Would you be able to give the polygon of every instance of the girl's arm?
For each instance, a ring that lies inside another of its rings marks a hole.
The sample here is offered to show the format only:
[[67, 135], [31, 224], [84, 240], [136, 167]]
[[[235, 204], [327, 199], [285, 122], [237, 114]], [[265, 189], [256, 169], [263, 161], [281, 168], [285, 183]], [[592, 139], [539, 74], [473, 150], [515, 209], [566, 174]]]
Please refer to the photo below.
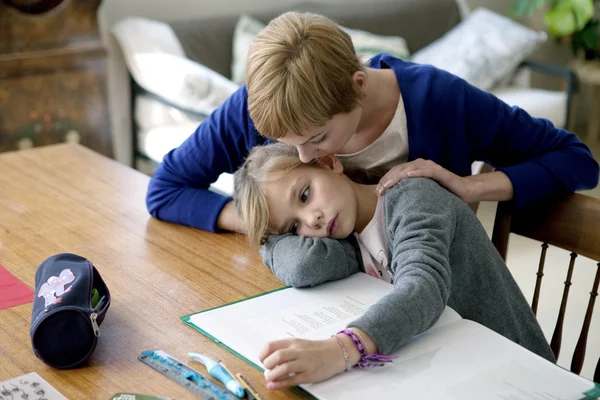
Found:
[[364, 270], [361, 254], [356, 239], [352, 236], [344, 240], [338, 240], [326, 238], [310, 238], [288, 234], [270, 237], [265, 245], [261, 249], [261, 254], [263, 261], [281, 281], [287, 285], [295, 287], [302, 287], [315, 286], [322, 283], [341, 279]]
[[394, 275], [395, 289], [389, 294], [368, 309], [364, 315], [348, 325], [362, 330], [374, 341], [379, 353], [391, 354], [414, 336], [423, 332], [432, 326], [443, 312], [450, 294], [451, 284], [451, 271], [449, 263], [449, 254], [457, 223], [459, 206], [468, 209], [465, 203], [430, 179], [418, 178], [411, 178], [388, 190], [386, 197], [385, 210], [389, 249], [389, 262], [388, 267]]
[[[407, 179], [390, 190], [386, 197], [385, 209], [390, 258], [389, 267], [394, 274], [395, 289], [367, 310], [366, 314], [347, 325], [351, 329], [356, 329], [365, 343], [367, 353], [391, 354], [414, 336], [425, 331], [435, 323], [444, 310], [450, 292], [451, 276], [449, 261], [449, 253], [458, 217], [457, 208], [462, 207], [471, 213], [466, 204], [430, 179]], [[328, 379], [344, 371], [347, 365], [342, 348], [335, 338], [314, 341], [297, 339], [287, 339], [269, 343], [261, 352], [260, 359], [266, 369], [267, 388], [280, 389], [300, 384], [317, 382]], [[336, 335], [343, 343], [350, 365], [356, 364], [360, 358], [358, 351], [351, 340], [344, 333]]]

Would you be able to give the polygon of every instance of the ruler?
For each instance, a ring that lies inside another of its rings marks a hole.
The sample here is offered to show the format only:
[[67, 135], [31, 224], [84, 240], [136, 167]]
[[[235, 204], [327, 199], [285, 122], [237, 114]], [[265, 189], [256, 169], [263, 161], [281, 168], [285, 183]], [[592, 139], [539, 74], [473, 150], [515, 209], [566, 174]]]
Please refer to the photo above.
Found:
[[[222, 386], [215, 383], [200, 373], [161, 350], [147, 350], [138, 355], [138, 360], [149, 366], [185, 388], [192, 393], [205, 400], [240, 400], [234, 395]], [[197, 381], [191, 380], [192, 375]]]

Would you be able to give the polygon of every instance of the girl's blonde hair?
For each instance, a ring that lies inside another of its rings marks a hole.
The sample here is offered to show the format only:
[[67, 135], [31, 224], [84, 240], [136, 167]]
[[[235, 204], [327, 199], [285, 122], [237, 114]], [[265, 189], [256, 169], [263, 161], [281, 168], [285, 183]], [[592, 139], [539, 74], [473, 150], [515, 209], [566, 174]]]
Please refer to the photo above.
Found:
[[[268, 236], [269, 212], [267, 198], [263, 189], [264, 185], [275, 180], [303, 164], [301, 161], [296, 147], [281, 143], [275, 143], [266, 145], [254, 147], [242, 166], [234, 173], [234, 203], [238, 214], [242, 220], [246, 229], [248, 239], [251, 246], [258, 247], [263, 244]], [[363, 184], [374, 184], [388, 171], [382, 167], [367, 171], [359, 169], [347, 170], [344, 173], [347, 177], [355, 182]], [[320, 167], [316, 161], [312, 161], [308, 165], [316, 168]]]
[[246, 67], [247, 74], [248, 108], [250, 116], [259, 132], [266, 137], [277, 140], [289, 133], [300, 134], [302, 130], [321, 125], [336, 114], [349, 112], [356, 108], [362, 98], [361, 88], [353, 81], [353, 73], [366, 70], [357, 57], [351, 38], [331, 19], [317, 14], [293, 12], [288, 12], [272, 20], [258, 35], [249, 50]]
[[234, 202], [236, 209], [244, 224], [250, 245], [257, 248], [265, 241], [269, 222], [269, 212], [266, 194], [263, 189], [264, 185], [285, 173], [290, 171], [302, 165], [296, 147], [280, 143], [254, 147], [245, 162], [234, 174]]

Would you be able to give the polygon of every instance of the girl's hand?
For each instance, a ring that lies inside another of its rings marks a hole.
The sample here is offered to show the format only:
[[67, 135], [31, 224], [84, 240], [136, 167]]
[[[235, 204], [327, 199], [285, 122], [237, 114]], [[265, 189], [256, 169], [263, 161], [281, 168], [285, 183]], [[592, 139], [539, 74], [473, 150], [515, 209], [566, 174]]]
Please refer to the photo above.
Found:
[[301, 384], [321, 382], [346, 370], [346, 364], [342, 349], [334, 337], [329, 339], [316, 341], [300, 339], [285, 339], [268, 343], [260, 352], [259, 358], [265, 368], [264, 374], [267, 382], [267, 389], [272, 390], [282, 389]]
[[434, 180], [467, 203], [475, 201], [471, 196], [472, 191], [468, 180], [449, 171], [432, 161], [422, 159], [418, 159], [413, 161], [398, 165], [389, 170], [381, 179], [376, 189], [378, 196], [384, 195], [387, 189], [395, 185], [403, 179], [417, 177], [426, 177]]

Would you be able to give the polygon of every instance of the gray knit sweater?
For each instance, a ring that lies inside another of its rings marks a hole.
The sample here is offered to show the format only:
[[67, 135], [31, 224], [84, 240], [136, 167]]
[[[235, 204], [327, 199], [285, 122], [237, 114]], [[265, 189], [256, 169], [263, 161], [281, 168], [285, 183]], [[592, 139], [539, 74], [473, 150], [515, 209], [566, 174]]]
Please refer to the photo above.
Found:
[[[553, 354], [530, 307], [508, 269], [473, 212], [463, 201], [431, 180], [423, 178], [412, 178], [401, 182], [386, 192], [384, 208], [388, 239], [388, 267], [394, 276], [394, 290], [368, 309], [364, 315], [348, 325], [365, 331], [373, 339], [381, 353], [390, 354], [413, 337], [425, 331], [435, 323], [447, 305], [453, 308], [464, 318], [478, 322], [550, 361], [555, 362]], [[286, 284], [298, 287], [315, 285], [328, 281], [340, 279], [362, 270], [359, 251], [351, 240], [312, 239], [289, 235], [273, 238], [261, 250], [266, 265]]]

